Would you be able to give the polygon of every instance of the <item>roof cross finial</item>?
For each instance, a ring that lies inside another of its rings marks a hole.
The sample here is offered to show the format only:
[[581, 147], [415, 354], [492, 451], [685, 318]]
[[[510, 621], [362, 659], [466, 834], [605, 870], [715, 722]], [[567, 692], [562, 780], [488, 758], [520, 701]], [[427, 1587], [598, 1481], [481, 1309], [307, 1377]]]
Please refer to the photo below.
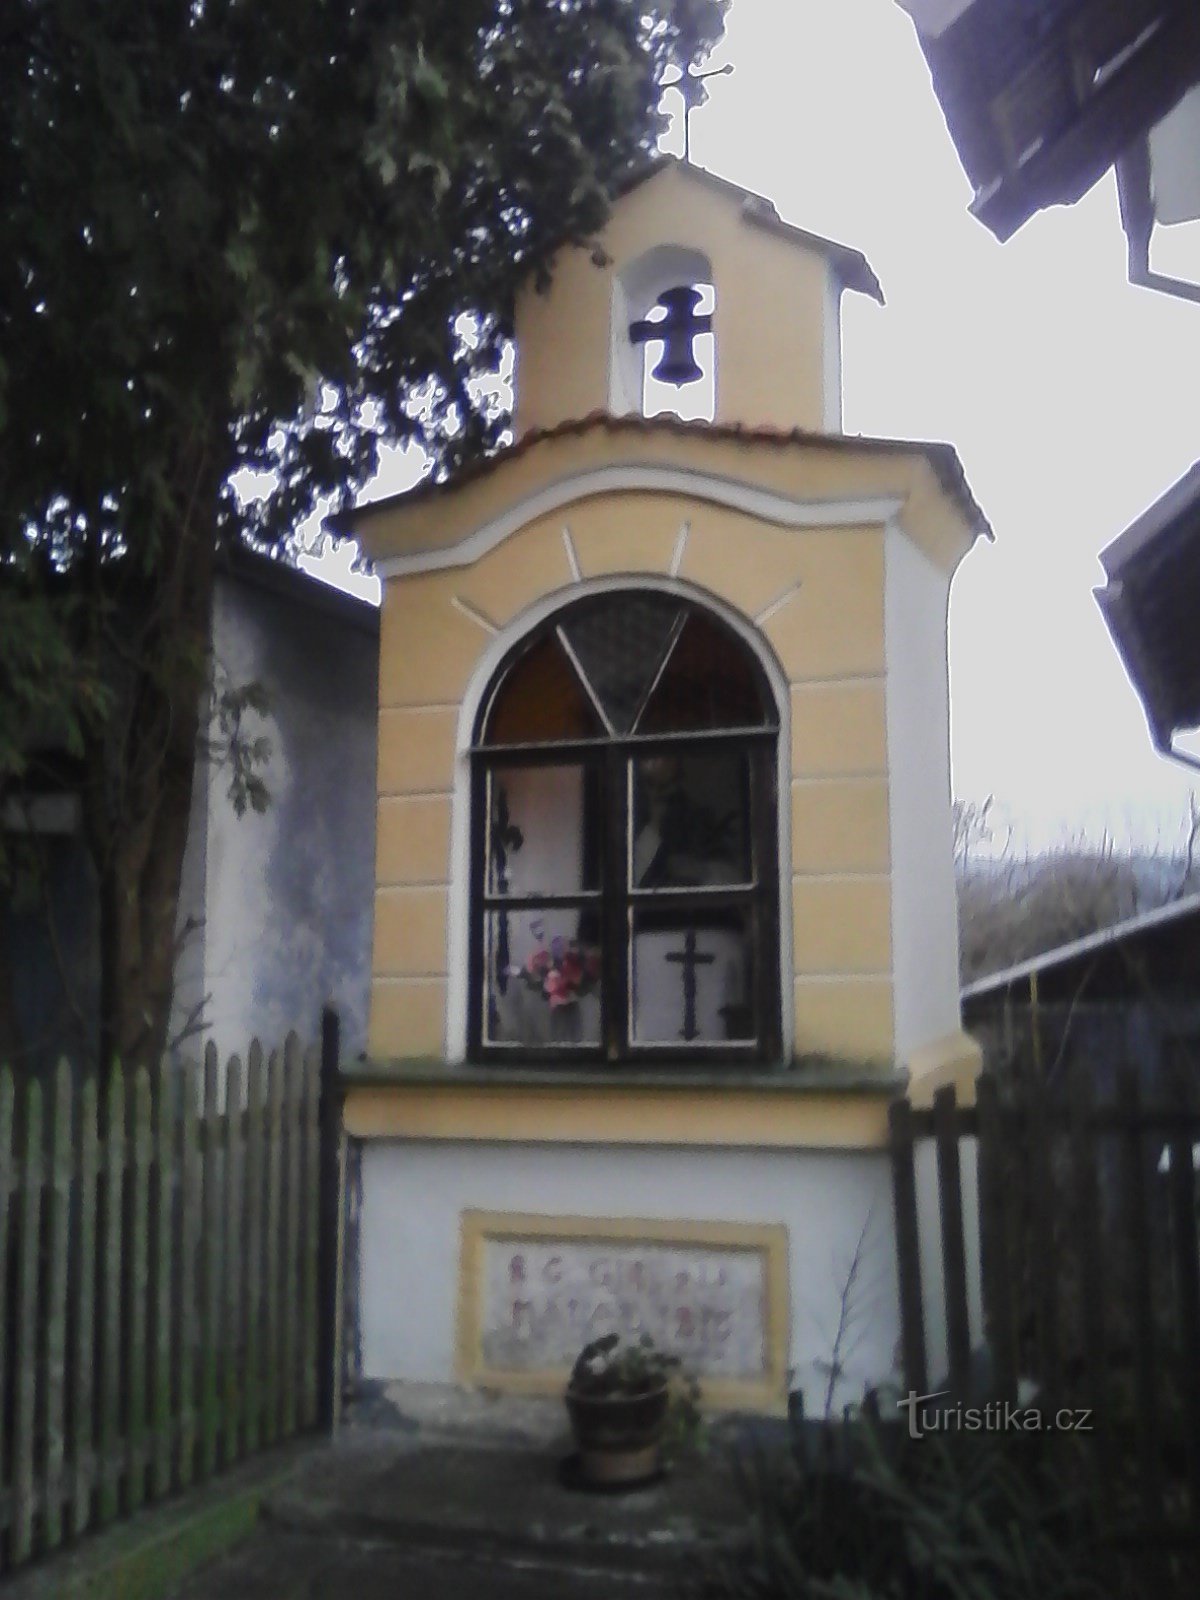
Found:
[[693, 110], [702, 103], [705, 95], [704, 82], [712, 77], [729, 75], [733, 70], [732, 64], [728, 64], [702, 72], [689, 68], [680, 70], [679, 76], [663, 86], [677, 89], [683, 101], [684, 150], [683, 159], [690, 162], [690, 117]]

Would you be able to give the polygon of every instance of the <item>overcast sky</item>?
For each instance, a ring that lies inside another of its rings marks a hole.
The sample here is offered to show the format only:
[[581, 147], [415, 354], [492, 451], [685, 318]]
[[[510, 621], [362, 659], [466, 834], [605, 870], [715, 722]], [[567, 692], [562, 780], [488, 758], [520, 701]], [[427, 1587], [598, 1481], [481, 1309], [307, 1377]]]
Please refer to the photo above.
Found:
[[[946, 130], [910, 20], [892, 0], [734, 0], [714, 64], [732, 61], [736, 71], [710, 85], [710, 102], [692, 116], [692, 158], [700, 165], [770, 197], [787, 220], [862, 249], [883, 283], [886, 307], [849, 293], [843, 303], [845, 428], [849, 432], [951, 441], [997, 536], [994, 546], [978, 545], [961, 568], [952, 590], [950, 651], [955, 793], [977, 801], [991, 795], [1036, 844], [1079, 831], [1172, 844], [1193, 782], [1187, 772], [1153, 753], [1142, 714], [1091, 595], [1102, 576], [1096, 554], [1198, 456], [1193, 375], [1200, 370], [1200, 308], [1128, 286], [1112, 175], [1076, 206], [1041, 213], [1002, 247], [967, 213], [971, 192]], [[1189, 239], [1171, 260], [1200, 278], [1200, 249]], [[401, 487], [413, 470], [400, 464], [386, 487]]]

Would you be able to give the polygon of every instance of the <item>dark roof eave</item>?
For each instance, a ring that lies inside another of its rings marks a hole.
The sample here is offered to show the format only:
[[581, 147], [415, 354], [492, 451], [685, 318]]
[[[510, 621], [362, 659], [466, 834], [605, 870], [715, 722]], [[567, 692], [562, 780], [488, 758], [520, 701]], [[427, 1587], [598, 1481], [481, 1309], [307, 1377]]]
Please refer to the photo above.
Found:
[[[939, 82], [936, 38], [921, 38], [952, 139], [976, 192], [970, 212], [1003, 243], [1039, 210], [1054, 205], [1071, 204], [1079, 200], [1148, 128], [1169, 112], [1200, 74], [1200, 14], [1181, 4], [1142, 43], [1129, 60], [1077, 105], [1073, 118], [1059, 130], [1048, 126], [1026, 155], [997, 171], [995, 153], [984, 163], [972, 151], [998, 151], [1003, 145], [992, 109], [1001, 96], [998, 90], [989, 103], [981, 90], [974, 98], [965, 90], [960, 98]], [[970, 29], [962, 30], [965, 47], [954, 50], [955, 76], [968, 86], [978, 80], [972, 65]], [[1035, 59], [1032, 49], [1016, 61], [1005, 86], [1010, 89]]]
[[1143, 709], [1153, 745], [1160, 753], [1169, 751], [1173, 730], [1173, 720], [1167, 708], [1169, 700], [1119, 578], [1093, 592], [1116, 649]]

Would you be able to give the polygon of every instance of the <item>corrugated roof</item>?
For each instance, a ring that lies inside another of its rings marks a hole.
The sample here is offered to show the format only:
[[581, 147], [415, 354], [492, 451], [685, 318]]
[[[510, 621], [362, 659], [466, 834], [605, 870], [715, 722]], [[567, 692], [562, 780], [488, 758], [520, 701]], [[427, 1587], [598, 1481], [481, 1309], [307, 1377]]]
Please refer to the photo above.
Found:
[[966, 1002], [1009, 988], [1049, 969], [1068, 964], [1200, 913], [1200, 894], [1195, 894], [1135, 916], [1069, 943], [1059, 946], [964, 986], [961, 990], [961, 1000]]
[[921, 453], [928, 459], [945, 491], [961, 506], [975, 532], [990, 539], [994, 537], [986, 517], [970, 490], [958, 454], [952, 445], [941, 442], [901, 440], [744, 424], [685, 421], [669, 414], [652, 417], [621, 416], [599, 411], [543, 429], [531, 430], [518, 441], [472, 463], [444, 481], [425, 480], [409, 490], [380, 499], [327, 519], [327, 528], [342, 535], [354, 533], [366, 519], [399, 505], [410, 506], [430, 501], [494, 471], [527, 454], [546, 442], [599, 429], [614, 433], [655, 433], [743, 441], [749, 444], [867, 450], [882, 453]]

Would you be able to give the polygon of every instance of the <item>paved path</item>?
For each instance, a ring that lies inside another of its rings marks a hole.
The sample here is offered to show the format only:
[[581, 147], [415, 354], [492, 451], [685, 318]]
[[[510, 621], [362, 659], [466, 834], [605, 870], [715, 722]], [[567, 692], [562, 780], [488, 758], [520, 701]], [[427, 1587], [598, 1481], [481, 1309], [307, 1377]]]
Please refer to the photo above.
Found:
[[565, 1600], [675, 1600], [684, 1592], [677, 1581], [528, 1560], [486, 1559], [454, 1552], [405, 1550], [389, 1545], [267, 1528], [197, 1575], [172, 1595], [171, 1600]]
[[730, 1478], [726, 1442], [719, 1437], [707, 1455], [676, 1464], [659, 1484], [620, 1496], [586, 1494], [566, 1486], [561, 1468], [570, 1447], [561, 1403], [485, 1399], [432, 1388], [401, 1386], [358, 1408], [335, 1440], [313, 1444], [292, 1476], [264, 1502], [262, 1522], [250, 1538], [176, 1589], [169, 1600], [563, 1600], [679, 1600], [692, 1592], [715, 1547], [744, 1527], [744, 1513]]

